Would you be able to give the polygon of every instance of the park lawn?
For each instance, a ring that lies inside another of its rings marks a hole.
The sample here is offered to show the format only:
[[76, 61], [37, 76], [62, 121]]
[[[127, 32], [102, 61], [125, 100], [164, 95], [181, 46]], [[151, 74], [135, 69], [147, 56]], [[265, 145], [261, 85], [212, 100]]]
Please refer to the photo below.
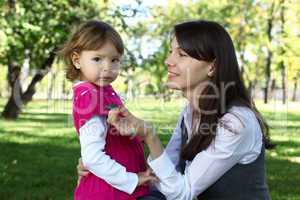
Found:
[[[71, 110], [70, 101], [38, 101], [36, 100], [28, 105], [20, 116], [18, 120], [14, 121], [6, 121], [0, 118], [0, 199], [32, 199], [72, 199], [73, 190], [76, 184], [76, 171], [75, 167], [80, 154], [79, 145], [75, 130], [72, 126]], [[264, 105], [258, 101], [258, 106], [270, 124], [274, 141], [278, 145], [276, 150], [267, 151], [267, 166], [268, 182], [271, 193], [272, 200], [300, 200], [300, 105], [295, 103], [289, 103], [288, 106], [284, 106], [279, 103], [274, 102], [268, 105]], [[158, 128], [158, 132], [165, 146], [169, 138], [183, 104], [183, 100], [173, 100], [167, 103], [158, 100], [150, 99], [139, 99], [125, 104], [136, 114], [155, 123]], [[2, 98], [0, 101], [0, 110], [2, 110], [5, 102]]]

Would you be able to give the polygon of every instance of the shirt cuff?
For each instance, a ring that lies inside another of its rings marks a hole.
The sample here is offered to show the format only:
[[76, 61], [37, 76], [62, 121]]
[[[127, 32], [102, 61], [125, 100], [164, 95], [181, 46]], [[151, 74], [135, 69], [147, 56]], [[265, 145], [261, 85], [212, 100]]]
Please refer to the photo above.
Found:
[[175, 170], [175, 166], [174, 165], [170, 159], [167, 153], [164, 151], [159, 157], [153, 160], [152, 160], [150, 156], [149, 156], [147, 161], [149, 165], [159, 179], [164, 179], [170, 176], [173, 171]]
[[129, 194], [132, 194], [135, 190], [137, 188], [138, 182], [138, 175], [136, 173], [128, 172], [127, 171], [128, 177], [128, 184], [127, 182], [128, 187], [126, 192]]

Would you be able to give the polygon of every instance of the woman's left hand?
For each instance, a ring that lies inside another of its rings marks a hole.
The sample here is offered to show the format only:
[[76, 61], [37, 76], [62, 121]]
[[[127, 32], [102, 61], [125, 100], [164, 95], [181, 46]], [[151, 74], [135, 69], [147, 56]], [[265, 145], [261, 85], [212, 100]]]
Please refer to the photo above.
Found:
[[77, 185], [79, 185], [80, 181], [82, 178], [83, 177], [87, 176], [90, 172], [84, 167], [83, 163], [81, 158], [78, 159], [77, 170], [78, 176]]
[[147, 123], [143, 120], [138, 118], [131, 113], [124, 107], [119, 107], [111, 110], [110, 111], [108, 115], [108, 120], [107, 118], [108, 123], [112, 125], [119, 131], [121, 135], [134, 137], [138, 135], [139, 136], [144, 139], [147, 134], [151, 131], [153, 131], [153, 127], [151, 124]]

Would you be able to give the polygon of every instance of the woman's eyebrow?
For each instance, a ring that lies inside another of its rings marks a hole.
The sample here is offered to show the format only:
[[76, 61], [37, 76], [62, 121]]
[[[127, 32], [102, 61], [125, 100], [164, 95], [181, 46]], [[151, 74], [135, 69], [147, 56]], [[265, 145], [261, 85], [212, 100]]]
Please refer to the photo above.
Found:
[[176, 48], [176, 49], [184, 51], [183, 50], [180, 46], [178, 46], [174, 48]]

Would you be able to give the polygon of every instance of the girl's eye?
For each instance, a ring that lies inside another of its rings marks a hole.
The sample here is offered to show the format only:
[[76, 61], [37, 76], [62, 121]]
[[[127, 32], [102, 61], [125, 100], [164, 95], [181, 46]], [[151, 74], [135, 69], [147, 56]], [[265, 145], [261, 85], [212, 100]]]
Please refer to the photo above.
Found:
[[116, 63], [120, 62], [120, 59], [119, 58], [115, 58], [111, 60], [113, 61], [112, 62]]
[[96, 57], [92, 59], [97, 62], [101, 61], [101, 58], [100, 57]]

